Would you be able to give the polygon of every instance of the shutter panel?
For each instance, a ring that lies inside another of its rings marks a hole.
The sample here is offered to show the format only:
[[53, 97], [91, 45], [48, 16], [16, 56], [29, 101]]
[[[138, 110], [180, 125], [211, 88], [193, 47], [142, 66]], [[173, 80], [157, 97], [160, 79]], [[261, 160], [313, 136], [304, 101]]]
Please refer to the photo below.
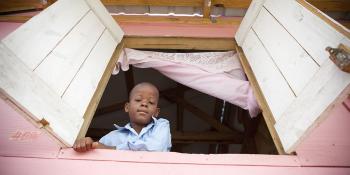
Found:
[[0, 87], [3, 92], [18, 106], [36, 121], [46, 121], [49, 123], [45, 128], [65, 145], [70, 146], [73, 144], [79, 133], [83, 124], [91, 121], [84, 121], [86, 112], [97, 89], [102, 77], [111, 61], [112, 56], [118, 44], [121, 40], [123, 36], [123, 32], [107, 11], [99, 0], [60, 0], [49, 7], [20, 27], [1, 41], [0, 46], [0, 64], [1, 68]]
[[[235, 37], [239, 46], [241, 46], [247, 58], [249, 64], [272, 114], [274, 123], [272, 124], [280, 140], [285, 151], [288, 153], [295, 151], [295, 148], [309, 132], [313, 128], [326, 117], [329, 110], [337, 103], [343, 100], [349, 92], [350, 74], [343, 72], [328, 58], [329, 56], [325, 48], [329, 46], [334, 48], [341, 44], [350, 46], [349, 31], [322, 14], [326, 20], [312, 12], [306, 7], [311, 5], [301, 0], [287, 0], [283, 1], [277, 0], [255, 0], [252, 3]], [[320, 15], [322, 12], [317, 11]]]

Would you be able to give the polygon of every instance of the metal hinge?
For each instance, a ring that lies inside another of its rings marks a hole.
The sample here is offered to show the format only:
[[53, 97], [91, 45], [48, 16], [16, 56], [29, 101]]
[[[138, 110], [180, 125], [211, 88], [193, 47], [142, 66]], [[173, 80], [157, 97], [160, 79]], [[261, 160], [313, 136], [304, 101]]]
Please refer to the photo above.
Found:
[[341, 44], [337, 47], [339, 48], [334, 48], [328, 47], [327, 46], [326, 51], [328, 51], [330, 55], [329, 59], [330, 58], [342, 71], [350, 73], [350, 48], [342, 44]]

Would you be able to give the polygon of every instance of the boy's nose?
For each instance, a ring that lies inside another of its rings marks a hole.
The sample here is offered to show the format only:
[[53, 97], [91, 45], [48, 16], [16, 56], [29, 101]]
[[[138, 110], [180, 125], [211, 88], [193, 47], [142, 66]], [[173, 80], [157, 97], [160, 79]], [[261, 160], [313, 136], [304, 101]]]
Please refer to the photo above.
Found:
[[141, 106], [143, 106], [147, 107], [147, 102], [146, 101], [142, 101], [141, 104]]

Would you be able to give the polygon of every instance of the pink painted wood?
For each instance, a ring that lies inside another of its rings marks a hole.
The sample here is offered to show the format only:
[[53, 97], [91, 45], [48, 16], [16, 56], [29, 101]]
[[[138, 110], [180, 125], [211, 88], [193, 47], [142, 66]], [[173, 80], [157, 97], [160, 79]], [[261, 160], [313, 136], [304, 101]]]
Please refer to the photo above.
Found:
[[[75, 152], [71, 149], [60, 150], [59, 145], [34, 125], [24, 118], [24, 114], [15, 110], [4, 100], [0, 98], [0, 125], [1, 129], [0, 136], [0, 174], [81, 174], [108, 174], [115, 173], [130, 174], [143, 173], [162, 174], [166, 173], [171, 174], [187, 173], [198, 174], [230, 174], [234, 173], [245, 174], [340, 174], [350, 174], [349, 145], [349, 122], [350, 112], [344, 106], [350, 106], [350, 99], [346, 100], [343, 105], [337, 106], [328, 118], [317, 128], [311, 134], [297, 149], [297, 156], [264, 155], [199, 155], [172, 153], [135, 152], [106, 150], [95, 150], [84, 154]], [[231, 27], [217, 28], [174, 25], [158, 24], [145, 26], [146, 31], [135, 30], [140, 27], [144, 28], [141, 24], [121, 24], [127, 35], [160, 36], [212, 37], [232, 38], [236, 29]], [[20, 25], [7, 28], [0, 27], [1, 38]], [[0, 22], [0, 26], [6, 25]], [[187, 34], [187, 30], [192, 31]]]
[[42, 157], [47, 158], [56, 158], [61, 147], [45, 133], [44, 130], [39, 129], [23, 117], [24, 114], [19, 111], [17, 111], [11, 106], [7, 102], [0, 98], [0, 142], [0, 156]]
[[348, 175], [350, 172], [350, 168], [338, 167], [339, 168], [325, 167], [288, 167], [282, 166], [278, 167], [274, 166], [254, 166], [256, 165], [241, 166], [231, 165], [233, 166], [221, 165], [194, 164], [170, 163], [140, 163], [130, 162], [108, 161], [73, 160], [65, 159], [48, 159], [28, 158], [10, 157], [6, 158], [0, 157], [0, 174], [8, 175], [29, 174], [46, 174], [55, 175], [68, 174], [66, 175], [75, 174], [73, 175], [82, 174], [121, 174], [126, 175], [143, 174], [162, 175], [166, 174], [171, 175], [186, 174], [190, 174], [194, 175], [198, 174], [203, 175], [209, 175], [218, 174], [222, 175], [229, 174], [252, 175], [264, 174], [275, 175], [292, 175], [296, 174], [301, 175]]
[[[215, 25], [217, 26], [203, 24], [203, 25], [180, 24], [164, 23], [131, 23], [121, 22], [119, 24], [125, 33], [126, 36], [140, 36], [151, 37], [155, 36], [168, 37], [189, 37], [198, 38], [196, 37], [203, 38], [233, 38], [239, 26], [237, 25]], [[142, 30], [139, 29], [142, 28]]]
[[344, 103], [339, 105], [335, 107], [328, 118], [320, 124], [320, 126], [312, 131], [312, 133], [298, 146], [297, 150], [298, 158], [300, 159], [301, 165], [306, 166], [350, 166], [350, 139], [349, 135], [350, 131], [350, 111], [346, 108], [345, 104], [349, 104], [350, 100], [349, 97]]

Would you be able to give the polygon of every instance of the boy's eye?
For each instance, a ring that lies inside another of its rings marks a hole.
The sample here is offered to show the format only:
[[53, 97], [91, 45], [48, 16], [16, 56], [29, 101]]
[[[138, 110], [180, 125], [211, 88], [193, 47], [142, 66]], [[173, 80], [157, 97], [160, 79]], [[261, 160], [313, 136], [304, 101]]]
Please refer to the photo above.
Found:
[[140, 102], [142, 100], [140, 99], [135, 99], [136, 102]]
[[150, 102], [152, 101], [148, 102], [153, 105], [154, 103], [155, 102]]

